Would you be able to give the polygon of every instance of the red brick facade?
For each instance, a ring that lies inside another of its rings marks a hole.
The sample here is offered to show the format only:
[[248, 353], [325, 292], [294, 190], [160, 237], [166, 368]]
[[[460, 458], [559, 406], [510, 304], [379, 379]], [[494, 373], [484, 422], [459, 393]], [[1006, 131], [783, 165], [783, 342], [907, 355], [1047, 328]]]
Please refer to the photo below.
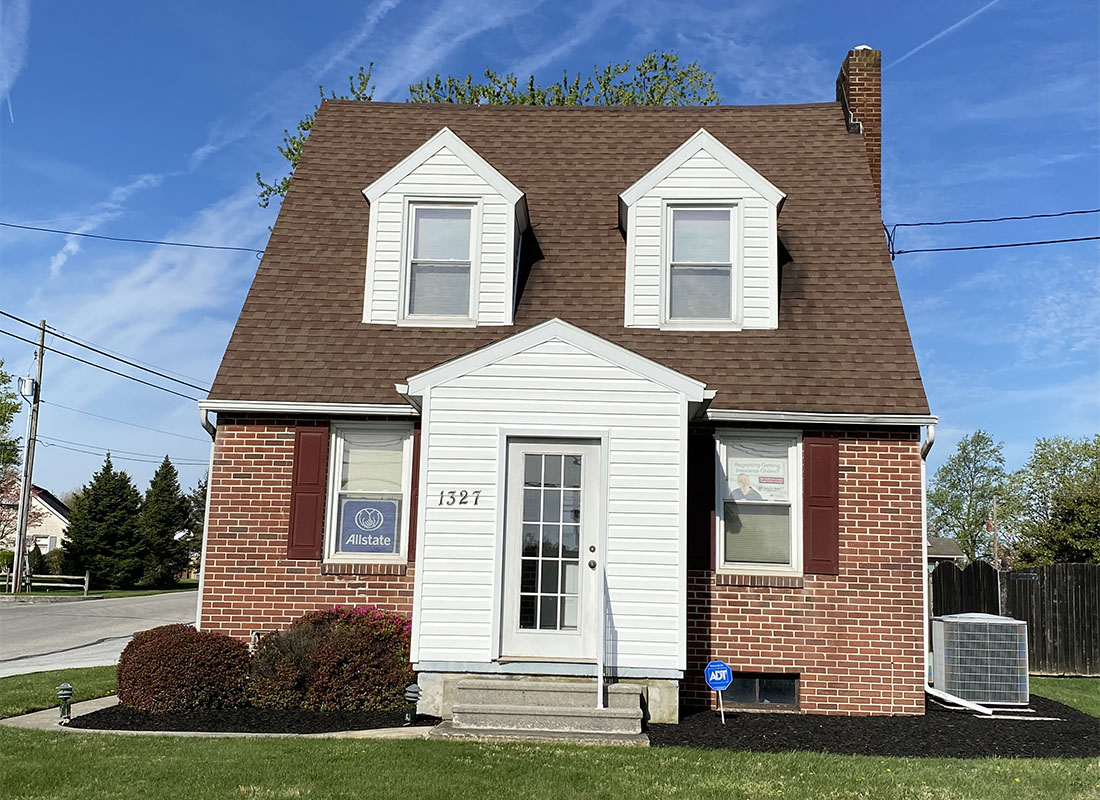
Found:
[[[712, 658], [722, 658], [736, 671], [799, 674], [801, 711], [834, 714], [911, 714], [923, 712], [923, 647], [920, 455], [917, 433], [840, 432], [840, 575], [797, 578], [752, 578], [692, 569], [688, 576], [688, 673], [681, 687], [681, 700], [687, 704], [711, 701], [702, 679], [702, 667]], [[371, 604], [411, 615], [414, 565], [335, 567], [312, 560], [289, 560], [286, 555], [295, 424], [309, 424], [291, 419], [251, 419], [220, 417], [210, 487], [201, 627], [247, 639], [252, 631], [284, 627], [307, 611], [339, 604]], [[351, 568], [371, 574], [346, 574]]]
[[252, 631], [287, 627], [296, 618], [309, 611], [341, 604], [372, 605], [412, 615], [413, 565], [369, 565], [370, 574], [346, 574], [355, 567], [339, 567], [339, 572], [317, 560], [288, 560], [287, 545], [295, 426], [298, 420], [233, 418], [223, 414], [219, 418], [213, 465], [209, 483], [209, 504], [200, 627], [247, 639]]
[[881, 206], [881, 172], [882, 132], [881, 51], [864, 48], [851, 50], [843, 63], [836, 82], [837, 100], [842, 102], [854, 121], [862, 125], [862, 133], [877, 199]]
[[771, 580], [784, 586], [762, 586], [765, 581], [700, 570], [688, 572], [688, 673], [681, 687], [681, 700], [687, 703], [713, 702], [701, 675], [709, 659], [724, 659], [735, 671], [799, 674], [801, 711], [832, 714], [921, 714], [924, 710], [921, 485], [919, 442], [915, 433], [881, 434], [848, 431], [840, 440], [840, 575]]

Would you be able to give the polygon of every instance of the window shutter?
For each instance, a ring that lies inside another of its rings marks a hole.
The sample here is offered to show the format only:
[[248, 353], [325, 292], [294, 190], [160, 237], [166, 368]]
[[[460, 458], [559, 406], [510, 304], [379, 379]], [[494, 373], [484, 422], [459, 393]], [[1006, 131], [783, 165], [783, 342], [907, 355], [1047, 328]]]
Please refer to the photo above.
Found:
[[839, 439], [830, 437], [803, 437], [804, 482], [804, 560], [803, 571], [807, 574], [839, 574]]
[[291, 559], [321, 559], [323, 554], [324, 522], [327, 493], [327, 479], [329, 436], [329, 426], [303, 426], [295, 428], [295, 440], [287, 557]]
[[418, 422], [412, 433], [411, 487], [408, 505], [408, 516], [409, 520], [408, 531], [407, 559], [410, 564], [415, 562], [417, 535], [417, 527], [420, 487], [419, 488], [420, 467], [421, 428]]
[[709, 432], [689, 435], [688, 444], [687, 518], [687, 567], [692, 570], [715, 570], [715, 519], [714, 508], [716, 493], [715, 462], [715, 440]]

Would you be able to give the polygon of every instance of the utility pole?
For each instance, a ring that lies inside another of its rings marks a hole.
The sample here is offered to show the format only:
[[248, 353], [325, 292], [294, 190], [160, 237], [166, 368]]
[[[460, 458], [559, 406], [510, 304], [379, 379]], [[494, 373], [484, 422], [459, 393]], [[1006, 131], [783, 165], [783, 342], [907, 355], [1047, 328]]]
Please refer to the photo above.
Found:
[[999, 537], [997, 527], [997, 498], [995, 494], [992, 503], [992, 523], [993, 545], [993, 553], [994, 565], [998, 572], [1001, 568], [999, 549]]
[[32, 488], [33, 463], [34, 459], [45, 346], [46, 322], [43, 318], [40, 323], [38, 346], [36, 353], [36, 375], [31, 390], [30, 405], [25, 443], [24, 460], [12, 577], [12, 593], [19, 593], [22, 589], [22, 562], [26, 555], [26, 534], [29, 517]]

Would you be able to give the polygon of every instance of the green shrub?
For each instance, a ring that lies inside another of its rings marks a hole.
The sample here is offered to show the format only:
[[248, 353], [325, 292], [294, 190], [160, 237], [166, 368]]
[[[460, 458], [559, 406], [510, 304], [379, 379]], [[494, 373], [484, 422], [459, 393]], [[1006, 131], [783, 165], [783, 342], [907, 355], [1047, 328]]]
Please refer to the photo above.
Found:
[[242, 642], [221, 634], [196, 630], [189, 625], [175, 624], [155, 628], [136, 634], [120, 656], [118, 668], [117, 692], [120, 704], [130, 708], [152, 712], [203, 710], [239, 707], [246, 704], [246, 690], [249, 667], [248, 647]]
[[373, 607], [335, 608], [307, 614], [284, 631], [269, 635], [260, 641], [253, 663], [250, 697], [255, 706], [277, 708], [303, 707], [315, 710], [398, 710], [404, 705], [404, 689], [416, 679], [409, 661], [410, 621], [401, 615]]
[[66, 567], [67, 563], [63, 547], [58, 547], [46, 554], [44, 558], [47, 573], [53, 575], [62, 575], [67, 574]]
[[11, 571], [14, 563], [14, 550], [0, 550], [0, 570]]
[[29, 574], [36, 575], [46, 574], [47, 569], [44, 555], [41, 550], [37, 541], [27, 555]]

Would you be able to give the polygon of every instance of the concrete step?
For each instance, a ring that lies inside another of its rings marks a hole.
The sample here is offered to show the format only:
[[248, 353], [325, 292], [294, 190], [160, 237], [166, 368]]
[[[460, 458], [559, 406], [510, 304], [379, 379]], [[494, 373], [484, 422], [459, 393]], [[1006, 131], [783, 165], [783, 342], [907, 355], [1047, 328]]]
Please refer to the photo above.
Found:
[[640, 707], [632, 708], [557, 707], [542, 705], [525, 705], [480, 703], [472, 705], [456, 704], [453, 708], [452, 726], [456, 730], [489, 730], [594, 733], [641, 734], [642, 713]]
[[536, 742], [602, 745], [649, 746], [649, 737], [644, 733], [591, 733], [587, 732], [487, 729], [464, 729], [456, 728], [451, 721], [445, 721], [429, 730], [428, 738], [439, 739], [482, 741]]
[[[597, 687], [595, 681], [563, 681], [467, 679], [458, 684], [456, 703], [463, 706], [471, 706], [483, 704], [586, 709], [594, 708], [596, 704]], [[641, 704], [641, 693], [637, 686], [614, 684], [607, 687], [607, 705], [612, 708], [627, 709], [639, 709]]]

